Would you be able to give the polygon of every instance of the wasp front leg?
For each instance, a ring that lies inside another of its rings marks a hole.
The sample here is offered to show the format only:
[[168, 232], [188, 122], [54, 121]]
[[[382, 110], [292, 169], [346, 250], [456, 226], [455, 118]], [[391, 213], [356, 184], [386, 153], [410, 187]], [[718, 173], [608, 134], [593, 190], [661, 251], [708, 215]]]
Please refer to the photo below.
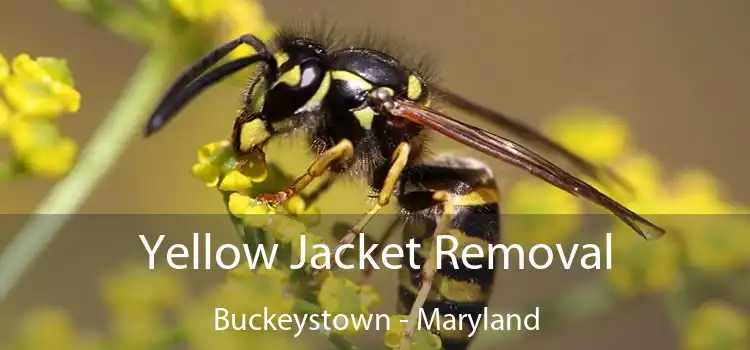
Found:
[[389, 203], [392, 198], [395, 187], [402, 173], [408, 162], [411, 150], [411, 146], [406, 142], [399, 144], [394, 153], [391, 164], [383, 185], [379, 192], [377, 201], [355, 225], [338, 241], [337, 248], [344, 244], [351, 244], [362, 231], [369, 221], [385, 206]]
[[324, 152], [310, 165], [305, 174], [299, 177], [293, 181], [281, 191], [273, 194], [260, 195], [258, 199], [271, 205], [277, 205], [302, 192], [312, 181], [326, 173], [336, 162], [347, 162], [354, 158], [354, 148], [352, 143], [348, 139], [343, 139], [333, 147]]

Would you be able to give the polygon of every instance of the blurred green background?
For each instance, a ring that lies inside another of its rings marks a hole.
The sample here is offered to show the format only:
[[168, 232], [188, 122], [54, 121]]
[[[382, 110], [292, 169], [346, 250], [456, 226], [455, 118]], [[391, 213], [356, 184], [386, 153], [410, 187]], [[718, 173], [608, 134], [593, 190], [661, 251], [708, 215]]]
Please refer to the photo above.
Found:
[[[306, 20], [313, 14], [331, 19], [347, 31], [373, 29], [403, 39], [436, 58], [442, 82], [459, 93], [534, 124], [565, 109], [581, 105], [599, 108], [625, 118], [640, 148], [652, 154], [669, 171], [697, 167], [710, 171], [723, 183], [732, 202], [750, 203], [750, 164], [747, 160], [749, 119], [750, 59], [749, 21], [750, 2], [741, 0], [705, 1], [649, 0], [621, 1], [448, 1], [444, 0], [310, 1], [279, 0], [262, 2], [270, 21], [280, 24]], [[215, 191], [202, 188], [187, 172], [200, 145], [227, 137], [238, 105], [240, 84], [218, 86], [193, 103], [167, 130], [150, 140], [136, 139], [82, 208], [83, 213], [220, 213], [225, 211]], [[77, 140], [82, 147], [114, 103], [145, 49], [74, 15], [52, 1], [0, 1], [0, 51], [9, 59], [24, 51], [33, 56], [53, 56], [67, 59], [83, 98], [81, 112], [61, 119], [62, 131]], [[133, 236], [103, 236], [84, 241], [74, 235], [63, 233], [0, 307], [0, 340], [21, 314], [37, 304], [53, 304], [75, 310], [76, 319], [92, 322], [102, 312], [86, 301], [95, 296], [95, 282], [101, 271], [119, 262], [113, 257], [131, 254]], [[662, 310], [646, 299], [616, 313], [569, 328], [529, 339], [513, 349], [550, 349], [554, 348], [675, 349], [677, 341]], [[551, 271], [537, 274], [504, 271], [496, 304], [508, 305], [553, 291], [565, 283], [567, 273]], [[24, 179], [0, 183], [0, 213], [30, 213], [55, 181]], [[323, 213], [358, 213], [365, 209], [364, 195], [343, 209], [335, 203], [352, 190], [351, 184], [336, 187], [321, 204]], [[283, 157], [285, 168], [296, 174], [304, 169], [309, 159], [300, 149]], [[94, 252], [98, 240], [106, 240], [108, 248], [123, 244], [123, 251]], [[498, 164], [497, 173], [510, 179], [518, 172]], [[439, 140], [432, 147], [438, 149], [460, 148], [455, 143]], [[64, 276], [48, 267], [62, 268], [68, 263], [74, 271]], [[2, 232], [0, 248], [9, 242], [14, 232]], [[383, 272], [377, 279], [387, 281], [396, 275]]]

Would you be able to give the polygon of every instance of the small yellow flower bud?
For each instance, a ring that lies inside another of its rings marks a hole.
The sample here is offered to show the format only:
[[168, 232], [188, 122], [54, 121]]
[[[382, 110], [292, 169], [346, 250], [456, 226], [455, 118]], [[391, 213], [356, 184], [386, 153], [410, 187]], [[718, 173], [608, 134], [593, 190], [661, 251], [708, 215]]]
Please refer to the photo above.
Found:
[[48, 118], [55, 118], [66, 112], [66, 108], [65, 104], [70, 102], [61, 99], [54, 95], [50, 88], [50, 83], [46, 83], [38, 81], [25, 77], [14, 75], [7, 79], [4, 85], [4, 90], [8, 103], [14, 107], [19, 113], [30, 116]]
[[190, 172], [192, 176], [203, 182], [208, 186], [211, 187], [215, 186], [219, 176], [219, 169], [207, 163], [196, 163], [191, 167]]
[[228, 208], [231, 213], [236, 216], [241, 217], [245, 215], [248, 209], [251, 204], [252, 200], [249, 196], [238, 193], [231, 193], [229, 199], [228, 204]]
[[224, 177], [219, 186], [219, 189], [226, 191], [242, 191], [246, 190], [251, 187], [252, 183], [249, 177], [246, 176], [240, 172], [235, 170], [231, 170]]
[[212, 142], [214, 143], [209, 143], [202, 146], [198, 149], [197, 153], [197, 157], [199, 162], [204, 163], [202, 162], [208, 163], [212, 162], [213, 158], [217, 151], [224, 147], [223, 143], [217, 142]]
[[51, 89], [55, 96], [62, 106], [62, 111], [65, 113], [74, 113], [79, 111], [81, 103], [81, 96], [79, 92], [70, 86], [58, 83], [56, 83], [51, 85]]
[[77, 153], [77, 145], [71, 138], [60, 138], [58, 143], [51, 147], [40, 147], [33, 152], [26, 155], [23, 160], [30, 172], [42, 177], [58, 177], [67, 174], [72, 167], [75, 161]]
[[8, 132], [11, 146], [16, 154], [31, 172], [46, 177], [56, 177], [66, 174], [73, 165], [78, 149], [75, 143], [72, 139], [60, 137], [57, 127], [48, 120], [40, 119], [36, 120], [22, 119], [16, 119], [11, 122]]
[[286, 211], [291, 214], [300, 214], [305, 211], [306, 205], [305, 201], [299, 196], [293, 196], [283, 203], [283, 206]]
[[17, 75], [21, 77], [25, 77], [42, 82], [47, 82], [52, 81], [52, 77], [36, 62], [26, 53], [22, 53], [15, 57], [12, 63], [13, 68], [13, 72]]
[[53, 147], [59, 143], [60, 138], [59, 131], [56, 125], [47, 120], [21, 118], [11, 119], [9, 126], [9, 141], [15, 153], [23, 157], [30, 153], [34, 152], [40, 148], [44, 148]]

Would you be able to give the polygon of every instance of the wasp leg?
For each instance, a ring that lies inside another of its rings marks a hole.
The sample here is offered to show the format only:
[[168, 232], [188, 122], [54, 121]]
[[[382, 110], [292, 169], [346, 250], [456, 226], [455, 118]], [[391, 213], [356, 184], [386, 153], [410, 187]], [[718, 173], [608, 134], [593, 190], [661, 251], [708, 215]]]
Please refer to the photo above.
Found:
[[422, 276], [421, 283], [409, 314], [407, 324], [404, 331], [399, 350], [409, 350], [411, 345], [418, 321], [419, 311], [424, 305], [432, 288], [437, 272], [437, 243], [439, 235], [448, 234], [454, 213], [454, 206], [450, 199], [451, 195], [448, 192], [440, 191], [434, 193], [434, 199], [443, 203], [443, 213], [438, 221], [431, 244], [429, 253], [422, 270]]
[[[381, 190], [379, 191], [377, 203], [372, 206], [367, 212], [337, 244], [337, 248], [344, 244], [351, 244], [371, 219], [376, 214], [386, 205], [390, 202], [397, 183], [408, 161], [411, 150], [411, 146], [404, 142], [397, 147], [392, 158], [392, 163], [390, 167]], [[332, 254], [331, 260], [334, 258]]]
[[284, 189], [278, 193], [261, 195], [258, 199], [272, 205], [280, 204], [293, 196], [301, 192], [315, 179], [326, 173], [335, 162], [348, 162], [353, 158], [354, 152], [353, 144], [348, 139], [344, 139], [317, 157], [313, 163], [309, 167], [305, 174], [293, 181]]
[[[383, 247], [383, 243], [389, 240], [395, 231], [396, 226], [400, 223], [400, 219], [394, 219], [391, 223], [386, 230], [385, 234], [377, 241], [378, 247], [374, 250], [373, 255], [379, 255]], [[365, 268], [360, 277], [358, 283], [360, 285], [366, 284], [374, 271], [374, 267], [371, 265], [366, 265]]]

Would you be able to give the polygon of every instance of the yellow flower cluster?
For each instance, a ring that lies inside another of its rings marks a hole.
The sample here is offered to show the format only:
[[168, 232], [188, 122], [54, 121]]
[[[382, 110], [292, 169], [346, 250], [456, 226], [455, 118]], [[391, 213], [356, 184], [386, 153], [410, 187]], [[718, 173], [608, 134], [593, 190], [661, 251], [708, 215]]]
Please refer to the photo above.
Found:
[[267, 168], [264, 160], [262, 154], [256, 153], [249, 155], [242, 165], [232, 154], [229, 142], [225, 141], [223, 142], [213, 142], [200, 147], [197, 154], [198, 162], [191, 167], [190, 171], [193, 176], [205, 183], [207, 187], [216, 187], [223, 191], [244, 191], [250, 189], [253, 183], [261, 182], [267, 178]]
[[[271, 39], [276, 30], [274, 25], [266, 19], [264, 9], [258, 1], [238, 0], [169, 0], [169, 4], [173, 10], [189, 21], [201, 25], [212, 26], [216, 28], [213, 40], [222, 43], [232, 40], [244, 34], [251, 33], [264, 41]], [[229, 56], [235, 58], [245, 56], [253, 53], [251, 48], [243, 45], [234, 50]]]
[[[78, 332], [68, 314], [56, 309], [44, 308], [31, 313], [11, 342], [5, 343], [3, 349], [68, 350], [90, 350], [108, 348], [127, 350], [146, 349], [167, 349], [186, 345], [193, 349], [236, 349], [245, 348], [250, 344], [263, 348], [285, 348], [304, 349], [297, 344], [291, 345], [292, 338], [289, 332], [235, 331], [215, 331], [214, 318], [215, 308], [219, 305], [237, 314], [262, 314], [265, 307], [269, 313], [286, 314], [294, 312], [295, 299], [287, 293], [289, 278], [289, 273], [275, 269], [250, 270], [245, 268], [229, 271], [227, 282], [197, 296], [189, 296], [179, 275], [168, 268], [145, 271], [141, 264], [126, 264], [121, 268], [110, 272], [102, 282], [101, 294], [108, 307], [111, 327], [110, 332], [91, 334]], [[237, 327], [243, 326], [238, 319]]]
[[578, 232], [580, 221], [580, 215], [584, 213], [581, 201], [568, 193], [546, 183], [532, 179], [526, 179], [516, 182], [506, 193], [506, 204], [503, 209], [505, 214], [510, 214], [504, 222], [503, 227], [506, 231], [502, 233], [509, 244], [517, 244], [528, 247], [538, 244], [564, 244], [569, 242]]
[[65, 61], [53, 58], [43, 57], [33, 59], [27, 54], [19, 54], [10, 63], [0, 54], [0, 87], [3, 93], [4, 99], [0, 98], [0, 137], [7, 138], [13, 151], [13, 159], [5, 161], [3, 172], [0, 177], [6, 177], [26, 173], [42, 177], [57, 177], [65, 175], [76, 161], [77, 145], [73, 140], [60, 134], [56, 120], [63, 114], [78, 112], [80, 106], [81, 96], [74, 86], [73, 79]]
[[105, 276], [101, 284], [101, 293], [110, 313], [111, 327], [111, 341], [115, 342], [125, 349], [151, 348], [160, 346], [163, 339], [162, 335], [169, 326], [165, 316], [167, 312], [175, 309], [186, 301], [182, 280], [171, 270], [167, 268], [153, 270], [147, 270], [139, 264], [127, 264]]
[[[340, 314], [351, 315], [368, 315], [370, 311], [380, 304], [380, 297], [373, 287], [368, 285], [360, 286], [348, 279], [334, 276], [329, 274], [322, 284], [318, 296], [319, 305], [325, 310], [334, 315]], [[348, 324], [350, 328], [339, 332], [350, 335], [358, 333], [367, 329], [354, 328], [356, 323], [352, 322]]]
[[718, 301], [710, 301], [697, 308], [689, 318], [688, 325], [684, 335], [683, 345], [685, 350], [723, 349], [740, 350], [746, 350], [750, 349], [750, 318], [732, 306]]
[[[691, 170], [681, 172], [673, 179], [665, 180], [659, 165], [650, 155], [634, 150], [626, 125], [621, 119], [607, 113], [578, 109], [556, 116], [547, 128], [552, 137], [571, 149], [591, 159], [610, 166], [633, 186], [635, 193], [630, 196], [611, 188], [599, 188], [631, 209], [666, 229], [669, 233], [660, 239], [646, 242], [617, 220], [613, 226], [613, 268], [606, 276], [617, 291], [626, 296], [634, 296], [642, 293], [667, 291], [680, 280], [681, 266], [687, 265], [709, 273], [731, 272], [750, 263], [750, 256], [746, 252], [746, 247], [750, 246], [750, 237], [747, 233], [750, 224], [744, 216], [736, 215], [748, 210], [727, 203], [715, 177], [703, 171]], [[546, 208], [549, 196], [540, 196], [523, 183], [510, 198], [510, 206]], [[566, 204], [557, 204], [561, 209]]]
[[110, 312], [110, 332], [104, 333], [84, 332], [77, 330], [69, 315], [63, 311], [55, 308], [45, 307], [35, 310], [28, 315], [17, 333], [8, 343], [2, 345], [4, 349], [67, 350], [90, 350], [106, 348], [129, 349], [158, 348], [168, 345], [170, 330], [166, 314], [185, 302], [181, 280], [168, 269], [151, 271], [143, 269], [140, 264], [127, 264], [107, 275], [102, 281], [101, 294]]
[[[230, 213], [244, 222], [247, 226], [261, 229], [269, 233], [277, 243], [287, 246], [294, 255], [300, 257], [303, 253], [308, 260], [320, 252], [312, 247], [317, 244], [325, 244], [324, 238], [308, 231], [309, 220], [304, 219], [319, 214], [314, 207], [308, 207], [303, 199], [297, 196], [285, 202], [284, 206], [285, 212], [291, 215], [278, 214], [277, 209], [255, 200], [251, 194], [254, 184], [263, 182], [268, 176], [268, 169], [262, 154], [251, 154], [239, 159], [235, 159], [227, 142], [205, 144], [198, 152], [198, 161], [191, 169], [192, 174], [207, 185], [230, 193], [226, 204]], [[335, 276], [329, 271], [325, 271], [312, 277], [316, 282], [318, 304], [324, 310], [333, 315], [343, 314], [350, 315], [366, 315], [380, 303], [380, 296], [372, 286], [364, 285], [360, 286], [348, 279]], [[363, 330], [355, 328], [356, 322], [349, 322], [350, 328], [345, 330], [334, 330], [345, 335], [351, 335]], [[240, 269], [229, 275], [237, 278], [254, 274], [246, 269]], [[288, 275], [275, 271], [273, 275], [283, 284], [288, 283]], [[305, 246], [301, 246], [300, 235], [305, 235]], [[257, 299], [253, 301], [258, 305], [267, 305]], [[226, 182], [231, 177], [232, 181]]]
[[[214, 331], [214, 319], [206, 315], [214, 315], [217, 305], [230, 310], [233, 314], [240, 315], [263, 314], [265, 309], [270, 314], [292, 314], [296, 299], [288, 293], [289, 273], [282, 270], [260, 268], [256, 270], [251, 270], [243, 267], [230, 271], [227, 282], [218, 288], [209, 292], [198, 300], [185, 306], [183, 319], [187, 345], [193, 349], [237, 349], [246, 348], [250, 344], [259, 348], [269, 349], [278, 348], [300, 348], [291, 344], [292, 338], [290, 332], [258, 331], [248, 329], [244, 331]], [[242, 320], [238, 319], [228, 327], [243, 327]]]
[[2, 349], [17, 349], [54, 350], [62, 349], [73, 350], [92, 350], [100, 348], [104, 344], [98, 338], [84, 334], [80, 334], [76, 329], [75, 325], [68, 314], [58, 309], [50, 308], [45, 307], [35, 310], [25, 317], [22, 323], [19, 331], [14, 338], [15, 342], [7, 345]]
[[627, 126], [623, 120], [615, 115], [589, 108], [571, 108], [550, 119], [545, 128], [546, 132], [561, 144], [565, 145], [573, 152], [592, 162], [605, 164], [616, 160], [628, 150], [631, 138], [628, 132]]

